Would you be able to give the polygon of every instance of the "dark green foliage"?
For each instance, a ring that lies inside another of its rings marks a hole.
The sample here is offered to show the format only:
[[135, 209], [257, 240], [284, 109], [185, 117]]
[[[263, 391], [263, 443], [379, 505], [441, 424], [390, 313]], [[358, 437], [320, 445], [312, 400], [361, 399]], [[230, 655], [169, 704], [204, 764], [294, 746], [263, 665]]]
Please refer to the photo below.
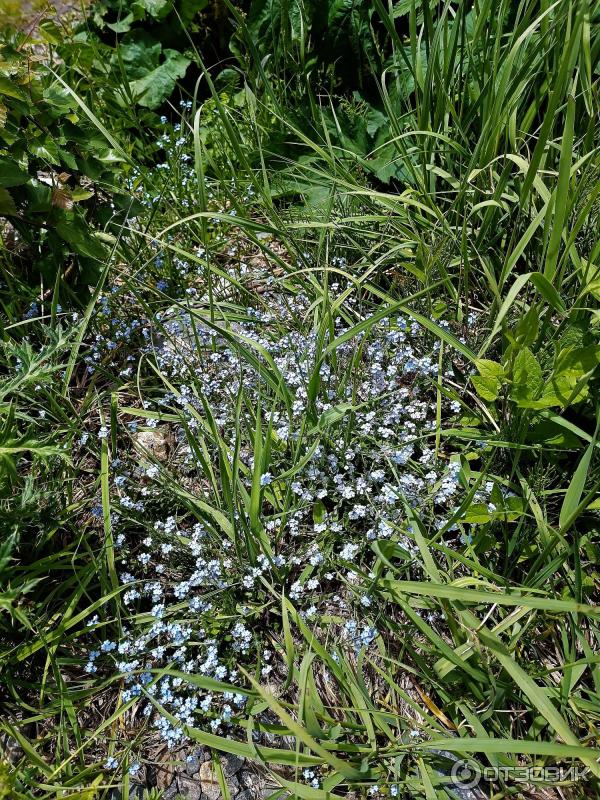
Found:
[[93, 5], [88, 18], [69, 40], [60, 42], [56, 28], [52, 32], [61, 55], [72, 70], [83, 78], [91, 93], [100, 92], [103, 103], [112, 106], [114, 115], [121, 126], [131, 129], [140, 123], [155, 124], [156, 120], [153, 116], [137, 117], [128, 113], [130, 105], [138, 105], [143, 109], [156, 110], [173, 94], [176, 84], [185, 77], [197, 47], [209, 36], [213, 39], [219, 19], [214, 15], [198, 16], [210, 6], [208, 0], [139, 0], [133, 3], [125, 3], [120, 0], [104, 0]]
[[7, 247], [15, 253], [11, 265], [4, 268], [4, 280], [16, 298], [15, 288], [21, 280], [50, 288], [58, 284], [67, 297], [85, 296], [89, 286], [95, 283], [109, 251], [110, 238], [96, 230], [96, 222], [115, 185], [115, 175], [122, 173], [126, 156], [115, 151], [81, 110], [73, 94], [47, 69], [34, 60], [18, 38], [9, 38], [2, 46], [0, 59], [0, 216], [6, 219], [19, 238], [6, 227], [3, 234]]

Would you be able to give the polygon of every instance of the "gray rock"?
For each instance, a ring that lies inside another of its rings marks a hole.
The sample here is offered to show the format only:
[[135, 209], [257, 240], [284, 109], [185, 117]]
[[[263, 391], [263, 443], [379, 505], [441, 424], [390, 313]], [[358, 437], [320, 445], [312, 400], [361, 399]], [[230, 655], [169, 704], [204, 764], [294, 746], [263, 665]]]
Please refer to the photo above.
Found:
[[164, 800], [172, 800], [176, 795], [178, 791], [176, 781], [173, 781], [169, 787], [165, 790], [163, 796]]
[[[248, 770], [244, 770], [237, 775], [240, 783], [242, 791], [236, 800], [238, 800], [246, 795], [253, 800], [260, 800], [266, 798], [270, 798], [273, 793], [282, 787], [272, 783], [266, 784], [265, 778], [256, 773]], [[288, 795], [282, 795], [283, 798]]]
[[2, 756], [12, 764], [17, 764], [24, 755], [24, 751], [18, 741], [9, 735], [4, 733], [0, 733], [0, 755]]
[[202, 792], [200, 782], [187, 775], [178, 775], [177, 782], [178, 792], [187, 800], [200, 800]]
[[256, 773], [248, 771], [243, 771], [238, 776], [240, 782], [243, 789], [247, 790], [254, 794], [254, 796], [258, 796], [258, 794], [264, 785], [264, 782]]
[[196, 755], [186, 759], [185, 766], [185, 770], [188, 776], [193, 776], [198, 773], [200, 766], [202, 755], [200, 753], [200, 758]]
[[[264, 787], [257, 793], [250, 789], [246, 789], [244, 790], [236, 796], [236, 800], [266, 800], [271, 797], [276, 788], [274, 787]], [[280, 797], [283, 798], [289, 797], [289, 794], [285, 794]]]
[[226, 777], [228, 778], [232, 776], [238, 772], [244, 764], [244, 760], [234, 755], [228, 755], [221, 757], [221, 762], [223, 766], [223, 770]]

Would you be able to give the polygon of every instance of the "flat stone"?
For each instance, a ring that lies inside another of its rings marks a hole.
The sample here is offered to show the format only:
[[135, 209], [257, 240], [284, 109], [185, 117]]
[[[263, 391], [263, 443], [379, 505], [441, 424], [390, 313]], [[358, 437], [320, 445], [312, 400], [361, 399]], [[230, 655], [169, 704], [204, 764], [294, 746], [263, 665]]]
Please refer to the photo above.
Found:
[[164, 461], [168, 458], [169, 445], [164, 425], [153, 430], [139, 431], [131, 435], [134, 448], [143, 458], [148, 453], [159, 461]]
[[202, 800], [219, 800], [221, 793], [219, 784], [210, 761], [206, 761], [200, 765], [200, 769], [198, 774], [200, 784], [202, 791]]

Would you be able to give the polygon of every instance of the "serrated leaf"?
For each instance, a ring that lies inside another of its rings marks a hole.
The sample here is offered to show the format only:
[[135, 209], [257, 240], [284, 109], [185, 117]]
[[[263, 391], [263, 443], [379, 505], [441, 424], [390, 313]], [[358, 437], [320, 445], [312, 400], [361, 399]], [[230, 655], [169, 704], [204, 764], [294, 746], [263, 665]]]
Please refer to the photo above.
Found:
[[393, 6], [393, 14], [394, 18], [406, 15], [411, 11], [413, 0], [401, 0]]

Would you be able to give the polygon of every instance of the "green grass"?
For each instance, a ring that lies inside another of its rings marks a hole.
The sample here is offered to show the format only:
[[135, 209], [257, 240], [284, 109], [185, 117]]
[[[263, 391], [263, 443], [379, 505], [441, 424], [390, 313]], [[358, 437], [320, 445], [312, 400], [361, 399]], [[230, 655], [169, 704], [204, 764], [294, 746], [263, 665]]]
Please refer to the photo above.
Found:
[[[16, 300], [2, 287], [0, 490], [3, 532], [0, 554], [1, 731], [19, 742], [23, 754], [11, 775], [0, 772], [0, 796], [103, 798], [113, 786], [142, 779], [152, 746], [181, 727], [190, 743], [249, 758], [294, 797], [316, 800], [346, 796], [456, 798], [450, 778], [454, 759], [474, 759], [479, 769], [582, 765], [587, 777], [562, 788], [567, 797], [595, 796], [599, 778], [598, 434], [600, 141], [598, 135], [598, 4], [522, 2], [432, 3], [372, 4], [374, 35], [388, 42], [382, 72], [371, 62], [368, 91], [329, 82], [333, 66], [310, 66], [311, 43], [280, 8], [288, 41], [266, 62], [250, 18], [226, 3], [237, 24], [239, 83], [228, 83], [195, 54], [199, 84], [175, 131], [156, 120], [155, 138], [167, 134], [157, 170], [148, 161], [148, 146], [127, 138], [127, 110], [99, 101], [97, 69], [76, 52], [61, 74], [82, 113], [123, 157], [121, 191], [131, 183], [135, 208], [102, 224], [110, 248], [98, 282], [73, 316], [61, 283], [28, 287], [7, 240], [2, 256], [5, 282], [20, 289]], [[157, 621], [150, 609], [164, 601], [163, 620], [190, 630], [182, 657], [170, 643], [160, 655], [105, 652], [85, 663], [102, 642], [139, 643]], [[428, 366], [402, 370], [397, 382], [367, 396], [379, 362], [390, 368], [402, 334]], [[333, 474], [355, 482], [379, 469], [398, 494], [390, 512], [373, 481], [357, 512]], [[508, 773], [482, 788], [490, 797], [537, 796]], [[213, 696], [213, 705], [184, 714], [161, 688], [168, 677], [177, 698]], [[128, 597], [146, 581], [161, 583], [163, 596]], [[391, 425], [382, 420], [396, 400], [413, 405]], [[407, 431], [414, 440], [407, 462], [393, 457]], [[213, 639], [224, 675], [206, 667]], [[386, 534], [369, 534], [371, 520], [390, 522]], [[446, 479], [453, 484], [449, 502], [438, 499]], [[327, 483], [329, 494], [320, 499], [309, 487]], [[410, 503], [416, 479], [425, 487]], [[190, 596], [212, 605], [188, 607]], [[34, 297], [39, 310], [23, 318]], [[157, 734], [154, 713], [166, 721]]]

